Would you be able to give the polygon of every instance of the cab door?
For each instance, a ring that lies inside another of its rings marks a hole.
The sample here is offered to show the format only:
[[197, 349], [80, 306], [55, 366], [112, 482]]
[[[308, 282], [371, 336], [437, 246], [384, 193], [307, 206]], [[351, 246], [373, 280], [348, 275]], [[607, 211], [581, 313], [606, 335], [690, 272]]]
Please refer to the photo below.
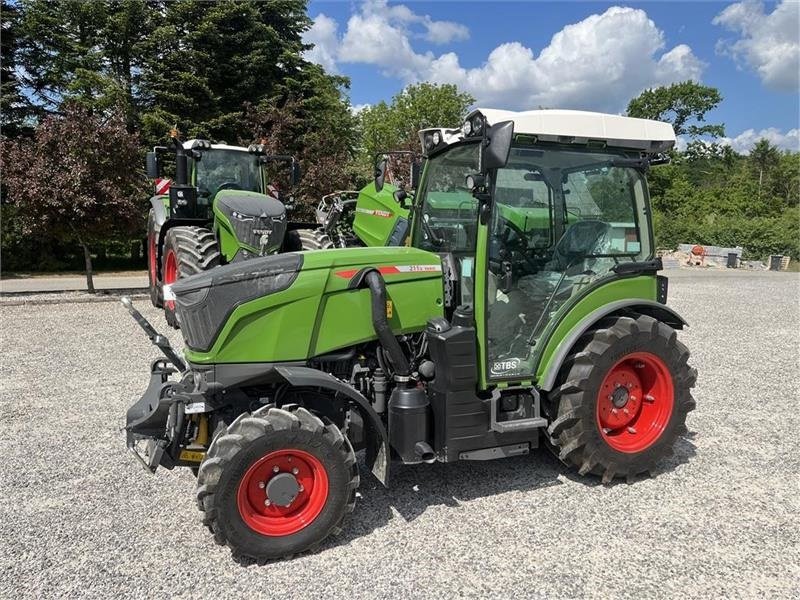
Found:
[[642, 173], [631, 167], [614, 165], [625, 160], [616, 154], [558, 147], [514, 147], [511, 151], [507, 165], [495, 173], [490, 215], [480, 227], [478, 252], [481, 262], [476, 273], [476, 295], [484, 301], [476, 312], [479, 329], [483, 383], [532, 381], [535, 376], [539, 346], [549, 327], [563, 318], [580, 298], [592, 290], [618, 278], [614, 268], [619, 262], [644, 260], [649, 257], [651, 245], [646, 224], [646, 187]]

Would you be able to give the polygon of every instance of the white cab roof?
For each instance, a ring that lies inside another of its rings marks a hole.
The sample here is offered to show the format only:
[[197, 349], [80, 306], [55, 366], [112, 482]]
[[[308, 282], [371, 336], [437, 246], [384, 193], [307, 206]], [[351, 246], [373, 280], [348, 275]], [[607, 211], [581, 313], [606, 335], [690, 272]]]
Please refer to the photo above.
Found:
[[[225, 144], [212, 144], [211, 149], [230, 150], [241, 151], [246, 152], [248, 151], [247, 147], [237, 146], [233, 146]], [[191, 139], [184, 142], [183, 146], [185, 150], [191, 149], [194, 143], [199, 140], [195, 139]]]
[[479, 112], [484, 115], [489, 125], [508, 120], [514, 121], [514, 133], [535, 135], [539, 140], [544, 141], [584, 144], [590, 141], [604, 141], [610, 146], [636, 149], [652, 152], [662, 152], [674, 146], [676, 139], [671, 123], [601, 113], [571, 110], [535, 110], [518, 112], [494, 109], [478, 108], [470, 113], [469, 117]]

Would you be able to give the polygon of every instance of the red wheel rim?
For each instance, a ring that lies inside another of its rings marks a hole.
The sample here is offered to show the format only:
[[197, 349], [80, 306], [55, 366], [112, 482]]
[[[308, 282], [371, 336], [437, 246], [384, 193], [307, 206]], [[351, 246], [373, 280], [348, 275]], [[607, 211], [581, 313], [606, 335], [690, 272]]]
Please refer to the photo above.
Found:
[[611, 368], [602, 382], [597, 399], [597, 423], [603, 438], [614, 450], [626, 453], [638, 453], [650, 447], [661, 437], [671, 417], [674, 404], [674, 387], [671, 373], [662, 359], [650, 352], [635, 352], [624, 357]]
[[[177, 259], [174, 250], [168, 250], [165, 260], [163, 279], [164, 284], [171, 284], [177, 281], [178, 275]], [[174, 309], [175, 305], [174, 300], [168, 300], [164, 302], [169, 309]]]
[[[237, 503], [239, 512], [246, 525], [257, 533], [267, 536], [286, 536], [296, 533], [310, 524], [319, 516], [327, 500], [329, 487], [327, 474], [323, 465], [316, 457], [304, 451], [292, 449], [284, 449], [269, 453], [251, 465], [240, 482], [237, 492]], [[300, 490], [288, 506], [281, 506], [268, 500], [269, 483], [277, 475], [292, 474]]]
[[151, 285], [155, 286], [157, 281], [157, 265], [156, 248], [155, 237], [151, 232], [148, 237], [148, 261]]

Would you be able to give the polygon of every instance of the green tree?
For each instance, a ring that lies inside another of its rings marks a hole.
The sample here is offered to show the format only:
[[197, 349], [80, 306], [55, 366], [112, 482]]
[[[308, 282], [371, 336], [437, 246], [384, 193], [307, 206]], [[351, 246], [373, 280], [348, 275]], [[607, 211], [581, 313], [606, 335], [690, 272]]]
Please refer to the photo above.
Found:
[[0, 42], [2, 46], [2, 60], [0, 66], [0, 126], [3, 136], [14, 137], [25, 130], [25, 122], [29, 109], [29, 105], [21, 92], [17, 69], [17, 61], [19, 38], [19, 21], [20, 17], [18, 7], [7, 0], [3, 0], [0, 4]]
[[292, 154], [300, 161], [302, 178], [298, 187], [293, 191], [295, 199], [300, 201], [302, 216], [311, 216], [310, 208], [321, 196], [334, 190], [352, 187], [357, 176], [353, 160], [358, 138], [355, 117], [352, 113], [349, 101], [344, 94], [348, 81], [344, 78], [327, 75], [320, 66], [306, 63], [301, 67], [302, 77], [295, 78], [279, 87], [280, 93], [255, 105], [247, 106], [247, 121], [250, 133], [243, 143], [254, 141], [264, 143], [271, 153]]
[[753, 166], [754, 170], [758, 172], [758, 194], [760, 199], [765, 174], [778, 164], [780, 157], [780, 153], [777, 147], [773, 146], [767, 139], [761, 139], [755, 143], [750, 152], [749, 160]]
[[382, 102], [366, 108], [359, 115], [362, 134], [362, 163], [370, 165], [375, 154], [381, 151], [396, 149], [417, 150], [419, 146], [417, 134], [419, 130], [431, 127], [459, 127], [475, 99], [467, 93], [459, 91], [455, 85], [443, 84], [421, 83], [409, 86], [393, 97], [390, 104]]
[[66, 105], [62, 116], [48, 116], [39, 124], [32, 139], [26, 138], [3, 142], [1, 167], [7, 192], [7, 201], [15, 214], [15, 225], [23, 236], [37, 236], [63, 243], [79, 243], [84, 252], [88, 291], [93, 292], [91, 245], [120, 236], [128, 236], [142, 227], [141, 199], [145, 197], [147, 185], [140, 171], [130, 166], [139, 163], [140, 155], [138, 137], [127, 132], [124, 115], [120, 111], [109, 116], [91, 112], [81, 105]]
[[18, 33], [19, 45], [17, 60], [24, 76], [22, 82], [39, 118], [59, 112], [64, 103], [80, 104], [91, 110], [124, 109], [128, 130], [135, 129], [138, 121], [139, 95], [138, 82], [143, 66], [145, 41], [151, 33], [154, 13], [145, 0], [121, 0], [113, 2], [98, 0], [64, 0], [57, 2], [46, 0], [20, 0]]
[[627, 116], [671, 122], [677, 135], [688, 135], [692, 137], [705, 136], [715, 137], [724, 135], [724, 124], [705, 124], [705, 115], [718, 106], [723, 98], [718, 89], [691, 81], [687, 81], [645, 90], [628, 104]]
[[176, 124], [191, 137], [202, 137], [233, 142], [250, 134], [244, 117], [245, 103], [257, 104], [280, 95], [282, 86], [302, 78], [305, 62], [300, 54], [308, 47], [302, 43], [302, 34], [310, 26], [305, 0], [269, 0], [257, 3], [238, 0], [219, 0], [212, 2], [187, 0], [182, 2], [160, 2], [157, 9], [159, 24], [150, 36], [142, 84], [146, 105], [142, 120], [144, 139], [150, 142], [162, 140], [171, 126]]

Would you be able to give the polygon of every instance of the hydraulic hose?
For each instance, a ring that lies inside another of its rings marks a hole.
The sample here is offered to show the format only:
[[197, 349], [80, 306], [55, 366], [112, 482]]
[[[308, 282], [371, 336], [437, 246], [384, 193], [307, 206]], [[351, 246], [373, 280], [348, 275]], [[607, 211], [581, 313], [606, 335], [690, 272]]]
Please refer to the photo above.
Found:
[[380, 273], [374, 269], [365, 274], [364, 280], [371, 292], [372, 304], [372, 320], [374, 329], [382, 346], [388, 353], [395, 370], [395, 376], [406, 377], [410, 376], [410, 365], [390, 327], [386, 314], [386, 303], [387, 299], [385, 283]]

